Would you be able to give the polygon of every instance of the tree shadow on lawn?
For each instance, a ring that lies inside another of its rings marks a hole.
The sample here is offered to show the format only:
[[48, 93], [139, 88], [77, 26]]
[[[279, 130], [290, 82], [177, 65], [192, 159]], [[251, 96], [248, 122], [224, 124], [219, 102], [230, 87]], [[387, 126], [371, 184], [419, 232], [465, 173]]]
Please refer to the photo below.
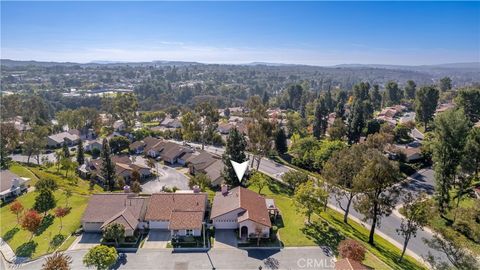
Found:
[[[359, 241], [367, 247], [371, 248], [372, 251], [377, 251], [373, 254], [377, 257], [382, 261], [391, 267], [395, 269], [418, 269], [418, 266], [406, 259], [404, 259], [400, 265], [397, 262], [400, 256], [400, 251], [396, 252], [391, 249], [393, 247], [387, 247], [378, 243], [374, 246], [368, 244], [368, 235], [361, 232], [354, 227], [350, 224], [347, 224], [333, 216], [330, 216], [329, 223], [333, 226], [339, 227], [343, 228], [342, 232], [344, 232], [345, 236], [342, 236], [343, 238], [348, 237]], [[379, 237], [375, 235], [375, 241], [377, 241]], [[385, 259], [392, 261], [390, 262], [386, 262]]]
[[346, 238], [332, 227], [328, 223], [324, 221], [317, 221], [310, 224], [306, 224], [301, 230], [308, 238], [313, 240], [319, 246], [327, 246], [332, 250], [334, 254], [338, 254], [337, 248], [340, 241]]
[[61, 234], [56, 234], [52, 239], [49, 244], [49, 250], [52, 249], [54, 249], [58, 247], [62, 244], [65, 239], [65, 236]]
[[49, 214], [43, 218], [41, 223], [35, 234], [37, 236], [42, 234], [48, 227], [52, 225], [55, 217], [53, 215]]
[[14, 237], [14, 236], [20, 229], [16, 227], [13, 228], [5, 233], [2, 237], [2, 238], [4, 241], [8, 241]]
[[16, 250], [15, 254], [19, 257], [31, 257], [32, 255], [36, 250], [37, 245], [38, 245], [35, 241], [31, 240], [31, 241], [25, 243], [19, 246]]
[[273, 194], [286, 195], [290, 195], [292, 194], [292, 190], [287, 186], [278, 182], [279, 181], [272, 180], [270, 181], [268, 181], [268, 187]]

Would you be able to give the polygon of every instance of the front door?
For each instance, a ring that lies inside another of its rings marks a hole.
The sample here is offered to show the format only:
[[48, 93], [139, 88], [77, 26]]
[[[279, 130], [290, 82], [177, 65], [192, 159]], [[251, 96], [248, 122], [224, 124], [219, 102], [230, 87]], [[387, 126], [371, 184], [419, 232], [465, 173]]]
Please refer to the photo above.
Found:
[[248, 236], [248, 227], [246, 226], [242, 226], [241, 229], [241, 239], [246, 239]]

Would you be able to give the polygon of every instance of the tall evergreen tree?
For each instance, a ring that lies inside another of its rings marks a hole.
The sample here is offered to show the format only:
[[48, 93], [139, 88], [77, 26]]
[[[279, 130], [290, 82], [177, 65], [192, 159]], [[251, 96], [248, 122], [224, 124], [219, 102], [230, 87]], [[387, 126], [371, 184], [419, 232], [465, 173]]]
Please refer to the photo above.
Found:
[[439, 83], [439, 87], [442, 92], [444, 92], [450, 90], [451, 90], [452, 86], [452, 80], [448, 77], [444, 77], [440, 79]]
[[436, 110], [439, 97], [439, 91], [432, 86], [426, 86], [421, 88], [416, 94], [415, 105], [416, 117], [417, 121], [422, 122], [426, 130], [427, 124], [431, 121]]
[[380, 93], [378, 84], [374, 84], [376, 85], [373, 85], [373, 89], [370, 95], [371, 104], [372, 104], [374, 110], [380, 110], [382, 105], [382, 96]]
[[364, 109], [363, 104], [363, 102], [359, 100], [355, 100], [352, 106], [352, 107], [348, 120], [348, 135], [347, 133], [348, 139], [350, 144], [357, 143], [359, 140], [361, 136], [362, 131], [365, 126], [364, 114], [363, 109]]
[[404, 97], [407, 99], [414, 99], [416, 95], [416, 85], [414, 81], [412, 80], [408, 80], [406, 85], [404, 89]]
[[329, 88], [325, 94], [325, 104], [329, 113], [334, 111], [335, 108], [330, 89]]
[[265, 90], [263, 94], [262, 101], [265, 106], [267, 106], [269, 102], [270, 98], [270, 97], [267, 91]]
[[397, 83], [393, 81], [389, 81], [385, 87], [386, 91], [387, 99], [387, 104], [391, 106], [392, 105], [400, 104], [403, 95]]
[[65, 140], [62, 145], [63, 156], [66, 158], [70, 158], [70, 152], [68, 148], [68, 146]]
[[278, 153], [280, 154], [284, 154], [287, 150], [287, 140], [285, 132], [283, 128], [279, 127], [278, 126], [275, 132], [275, 147]]
[[84, 153], [83, 142], [84, 141], [80, 140], [78, 145], [77, 148], [77, 155], [76, 157], [77, 163], [81, 165], [84, 164], [85, 160]]
[[450, 190], [456, 178], [458, 166], [464, 154], [463, 152], [466, 142], [467, 135], [469, 131], [469, 121], [462, 110], [455, 110], [451, 109], [438, 115], [435, 120], [434, 140], [432, 144], [434, 167], [436, 186], [436, 197], [439, 209], [443, 214], [449, 206], [451, 199], [450, 194]]
[[104, 184], [107, 189], [108, 190], [112, 192], [115, 186], [115, 166], [112, 160], [111, 159], [111, 152], [108, 140], [105, 138], [103, 141], [102, 151], [101, 155], [102, 163], [101, 173], [104, 180]]
[[313, 135], [317, 138], [321, 138], [325, 133], [328, 126], [328, 110], [325, 98], [321, 97], [317, 102], [314, 115], [315, 117], [313, 125]]
[[232, 160], [239, 163], [246, 161], [245, 148], [246, 150], [246, 141], [243, 135], [239, 132], [237, 128], [233, 128], [230, 132], [227, 141], [225, 151], [222, 157], [225, 166], [223, 173], [223, 177], [226, 183], [232, 186], [238, 186], [239, 184], [236, 174], [230, 161]]

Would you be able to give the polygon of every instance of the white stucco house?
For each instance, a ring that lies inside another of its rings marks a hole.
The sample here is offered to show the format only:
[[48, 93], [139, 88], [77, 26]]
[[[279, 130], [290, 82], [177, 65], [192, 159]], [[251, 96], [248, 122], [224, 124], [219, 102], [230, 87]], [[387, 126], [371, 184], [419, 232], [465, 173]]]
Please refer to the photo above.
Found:
[[216, 230], [229, 229], [238, 229], [240, 238], [268, 238], [270, 235], [270, 229], [272, 226], [270, 219], [269, 209], [267, 203], [272, 204], [271, 200], [267, 201], [264, 197], [253, 191], [242, 187], [238, 187], [228, 190], [227, 185], [222, 185], [222, 191], [217, 193], [214, 198], [210, 217]]
[[22, 178], [8, 170], [0, 170], [0, 200], [3, 202], [7, 202], [12, 200], [16, 197], [27, 191], [27, 187], [26, 183], [28, 180], [28, 178]]

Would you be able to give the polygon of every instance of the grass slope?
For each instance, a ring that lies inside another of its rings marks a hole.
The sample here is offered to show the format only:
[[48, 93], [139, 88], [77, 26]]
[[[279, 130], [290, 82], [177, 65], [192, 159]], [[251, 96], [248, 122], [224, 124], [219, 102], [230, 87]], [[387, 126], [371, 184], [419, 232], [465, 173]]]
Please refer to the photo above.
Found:
[[[377, 269], [427, 269], [420, 263], [409, 256], [405, 256], [404, 261], [400, 264], [396, 262], [401, 253], [400, 249], [379, 236], [375, 236], [376, 246], [371, 246], [367, 244], [369, 231], [359, 224], [350, 219], [348, 224], [343, 223], [343, 215], [331, 209], [313, 216], [311, 225], [305, 225], [306, 217], [294, 207], [292, 197], [282, 185], [272, 180], [268, 187], [264, 188], [261, 193], [269, 198], [273, 198], [282, 215], [282, 220], [278, 225], [280, 238], [284, 246], [311, 246], [315, 245], [324, 246], [329, 246], [337, 254], [336, 248], [339, 242], [346, 238], [351, 238], [359, 241], [364, 244], [368, 252], [364, 263]], [[251, 189], [257, 191], [257, 189]]]
[[[66, 206], [66, 199], [64, 192], [67, 188], [71, 190], [73, 194], [68, 200], [71, 211], [68, 215], [63, 218], [63, 227], [60, 231], [60, 219], [54, 217], [54, 210], [49, 211], [47, 216], [44, 220], [44, 224], [31, 240], [31, 233], [22, 229], [17, 223], [16, 215], [12, 214], [9, 208], [10, 204], [4, 205], [0, 208], [0, 235], [11, 247], [18, 256], [35, 258], [54, 251], [55, 249], [66, 250], [76, 237], [67, 237], [80, 226], [80, 220], [87, 205], [90, 194], [99, 192], [103, 189], [96, 185], [93, 190], [89, 190], [89, 182], [81, 179], [71, 172], [68, 178], [65, 178], [65, 172], [61, 170], [57, 173], [55, 168], [46, 169], [39, 166], [30, 166], [14, 163], [10, 168], [11, 171], [22, 177], [27, 177], [31, 179], [29, 185], [34, 185], [38, 179], [49, 178], [53, 179], [58, 184], [59, 188], [54, 191], [55, 198], [57, 202], [57, 206]], [[37, 192], [29, 192], [16, 199], [23, 204], [25, 211], [33, 207]]]

